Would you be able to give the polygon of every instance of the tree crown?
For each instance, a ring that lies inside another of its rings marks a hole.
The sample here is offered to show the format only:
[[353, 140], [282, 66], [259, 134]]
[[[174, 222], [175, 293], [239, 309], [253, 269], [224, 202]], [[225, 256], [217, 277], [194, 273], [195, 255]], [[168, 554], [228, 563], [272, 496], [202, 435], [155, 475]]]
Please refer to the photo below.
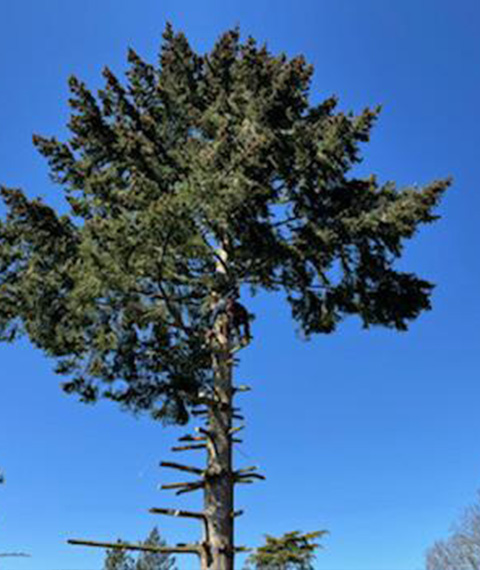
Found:
[[61, 186], [69, 205], [69, 214], [61, 216], [39, 199], [29, 200], [20, 189], [1, 189], [8, 215], [0, 225], [0, 339], [11, 340], [23, 333], [57, 362], [57, 371], [68, 376], [63, 388], [90, 402], [103, 394], [136, 411], [149, 409], [154, 416], [185, 423], [192, 398], [211, 381], [211, 348], [205, 338], [211, 323], [211, 295], [237, 294], [242, 286], [285, 292], [295, 320], [306, 335], [332, 332], [347, 315], [358, 315], [365, 326], [378, 325], [405, 330], [409, 322], [430, 307], [431, 284], [411, 273], [395, 270], [394, 263], [401, 256], [404, 240], [412, 237], [420, 224], [435, 221], [434, 209], [450, 181], [436, 181], [422, 188], [397, 189], [394, 183], [380, 184], [374, 176], [362, 179], [349, 176], [349, 169], [361, 159], [359, 145], [368, 140], [379, 109], [367, 109], [357, 115], [337, 111], [335, 97], [313, 106], [308, 100], [313, 69], [303, 58], [274, 55], [250, 38], [242, 43], [238, 30], [226, 32], [207, 55], [195, 54], [184, 35], [166, 26], [158, 66], [147, 63], [129, 49], [127, 81], [124, 86], [108, 67], [104, 69], [105, 87], [95, 96], [77, 77], [70, 78], [71, 136], [66, 142], [34, 135], [34, 144], [48, 160], [53, 181]]

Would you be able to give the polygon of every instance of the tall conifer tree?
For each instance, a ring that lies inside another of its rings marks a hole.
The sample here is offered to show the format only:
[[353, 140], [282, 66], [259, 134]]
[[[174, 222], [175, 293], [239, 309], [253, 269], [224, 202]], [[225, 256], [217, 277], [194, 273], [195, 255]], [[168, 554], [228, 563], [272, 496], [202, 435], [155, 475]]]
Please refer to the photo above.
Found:
[[233, 369], [238, 350], [249, 343], [248, 314], [238, 300], [243, 287], [284, 292], [293, 316], [305, 336], [333, 332], [346, 316], [357, 315], [365, 327], [377, 325], [403, 330], [430, 305], [431, 283], [395, 267], [405, 240], [413, 236], [420, 225], [437, 219], [433, 210], [450, 182], [441, 179], [423, 187], [397, 188], [393, 182], [381, 184], [375, 176], [360, 179], [348, 173], [360, 159], [360, 144], [368, 141], [379, 110], [367, 109], [357, 115], [338, 111], [335, 97], [314, 105], [308, 101], [313, 68], [303, 58], [274, 55], [250, 38], [242, 43], [238, 30], [227, 31], [207, 55], [195, 54], [184, 35], [167, 26], [157, 66], [145, 62], [131, 49], [128, 54], [129, 68], [125, 85], [106, 67], [104, 88], [95, 96], [79, 78], [70, 78], [72, 116], [68, 141], [34, 135], [34, 143], [49, 162], [52, 180], [60, 186], [71, 211], [62, 216], [40, 199], [29, 200], [20, 189], [1, 189], [8, 213], [0, 226], [0, 338], [9, 342], [23, 334], [55, 361], [57, 372], [65, 376], [64, 389], [89, 403], [103, 396], [117, 401], [123, 409], [150, 412], [155, 419], [185, 424], [194, 405], [206, 405], [207, 427], [202, 434], [209, 458], [196, 487], [205, 491], [205, 534], [200, 551], [203, 569], [229, 570], [233, 569], [233, 483], [251, 477], [232, 470]]

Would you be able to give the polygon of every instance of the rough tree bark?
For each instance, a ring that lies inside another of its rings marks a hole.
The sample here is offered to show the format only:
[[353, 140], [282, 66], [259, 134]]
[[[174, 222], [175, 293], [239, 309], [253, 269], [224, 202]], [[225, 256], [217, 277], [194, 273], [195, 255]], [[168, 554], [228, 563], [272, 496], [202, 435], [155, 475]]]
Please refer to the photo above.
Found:
[[[234, 476], [232, 468], [232, 439], [233, 389], [232, 382], [233, 370], [231, 328], [228, 312], [223, 311], [215, 320], [212, 341], [215, 349], [213, 354], [214, 390], [214, 403], [208, 406], [207, 467], [205, 478], [204, 499], [205, 529], [204, 543], [205, 547], [201, 556], [201, 570], [233, 570], [234, 566]], [[226, 250], [222, 249], [219, 253], [220, 261], [217, 266], [217, 272], [224, 274], [227, 262]]]

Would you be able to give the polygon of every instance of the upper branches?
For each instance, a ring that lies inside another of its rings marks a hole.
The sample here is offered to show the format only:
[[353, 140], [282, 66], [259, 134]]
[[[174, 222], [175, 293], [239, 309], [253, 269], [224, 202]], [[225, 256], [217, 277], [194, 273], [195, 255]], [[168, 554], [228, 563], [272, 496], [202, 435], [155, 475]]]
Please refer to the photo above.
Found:
[[[158, 65], [147, 64], [131, 49], [126, 83], [122, 83], [109, 68], [104, 70], [105, 86], [95, 95], [77, 78], [70, 79], [72, 116], [69, 125], [71, 136], [64, 142], [36, 135], [33, 142], [48, 160], [53, 180], [65, 190], [71, 214], [61, 217], [39, 200], [28, 201], [19, 189], [2, 191], [9, 215], [0, 226], [0, 332], [7, 340], [22, 331], [59, 362], [59, 370], [71, 376], [66, 388], [91, 401], [101, 392], [134, 409], [165, 410], [177, 420], [185, 420], [188, 398], [210, 379], [210, 349], [205, 341], [210, 326], [211, 294], [237, 290], [242, 284], [285, 291], [295, 318], [305, 333], [330, 332], [348, 315], [357, 314], [366, 326], [375, 324], [403, 329], [430, 305], [431, 284], [410, 273], [397, 272], [395, 265], [405, 240], [412, 237], [420, 225], [435, 220], [434, 210], [450, 181], [438, 181], [421, 188], [397, 189], [393, 183], [380, 185], [375, 178], [359, 179], [349, 176], [350, 168], [361, 159], [359, 146], [367, 141], [380, 109], [367, 109], [357, 115], [337, 111], [335, 97], [313, 107], [308, 100], [313, 68], [301, 57], [276, 56], [250, 38], [242, 43], [238, 29], [225, 33], [207, 55], [196, 55], [184, 35], [166, 27]], [[219, 247], [227, 253], [219, 275]]]

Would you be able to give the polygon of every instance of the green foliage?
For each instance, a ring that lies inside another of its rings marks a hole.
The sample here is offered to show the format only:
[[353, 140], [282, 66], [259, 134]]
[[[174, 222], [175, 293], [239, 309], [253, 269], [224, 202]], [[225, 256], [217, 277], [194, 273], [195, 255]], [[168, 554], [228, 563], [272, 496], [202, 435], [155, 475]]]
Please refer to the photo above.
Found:
[[[106, 551], [106, 555], [104, 563], [104, 570], [134, 570], [135, 566], [135, 562], [133, 556], [131, 556], [129, 552], [121, 549], [111, 548]], [[123, 542], [119, 539], [118, 543], [120, 544]]]
[[[171, 554], [165, 553], [145, 552], [141, 552], [138, 557], [135, 567], [135, 570], [176, 570], [176, 564], [175, 559]], [[165, 541], [160, 536], [158, 529], [154, 527], [144, 543], [145, 545], [156, 546], [165, 546]]]
[[[186, 423], [189, 406], [201, 388], [212, 382], [209, 309], [212, 292], [238, 291], [242, 286], [284, 292], [303, 334], [331, 333], [346, 316], [357, 315], [365, 326], [378, 325], [404, 330], [422, 311], [430, 308], [431, 283], [394, 268], [405, 240], [412, 237], [420, 224], [436, 220], [433, 211], [449, 182], [441, 179], [422, 188], [397, 189], [394, 183], [380, 184], [374, 176], [362, 179], [349, 176], [349, 169], [361, 160], [359, 146], [368, 140], [379, 109], [366, 109], [358, 115], [338, 111], [335, 97], [313, 106], [308, 101], [313, 68], [301, 57], [274, 55], [250, 38], [242, 43], [237, 29], [224, 34], [208, 55], [194, 54], [185, 36], [166, 26], [158, 65], [147, 64], [131, 49], [125, 86], [109, 69], [104, 69], [105, 87], [95, 96], [79, 78], [70, 78], [70, 137], [66, 142], [34, 135], [34, 144], [49, 162], [52, 180], [60, 186], [70, 208], [62, 217], [39, 199], [29, 200], [21, 190], [2, 188], [1, 193], [8, 213], [0, 225], [0, 340], [12, 341], [22, 333], [57, 362], [57, 371], [67, 377], [63, 387], [88, 402], [107, 396], [133, 411], [149, 410], [155, 418]], [[216, 272], [219, 248], [226, 253], [225, 273]]]
[[255, 570], [313, 570], [314, 552], [320, 545], [314, 541], [326, 534], [326, 531], [319, 531], [303, 534], [299, 531], [291, 531], [278, 538], [266, 534], [266, 543], [257, 549], [247, 560], [247, 568], [251, 568]]
[[[104, 565], [104, 570], [176, 570], [176, 564], [175, 559], [171, 554], [165, 553], [146, 552], [142, 551], [136, 558], [124, 549], [107, 549]], [[164, 546], [165, 542], [160, 536], [158, 529], [154, 527], [147, 538], [142, 544], [152, 546]], [[118, 540], [120, 545], [122, 540]]]

